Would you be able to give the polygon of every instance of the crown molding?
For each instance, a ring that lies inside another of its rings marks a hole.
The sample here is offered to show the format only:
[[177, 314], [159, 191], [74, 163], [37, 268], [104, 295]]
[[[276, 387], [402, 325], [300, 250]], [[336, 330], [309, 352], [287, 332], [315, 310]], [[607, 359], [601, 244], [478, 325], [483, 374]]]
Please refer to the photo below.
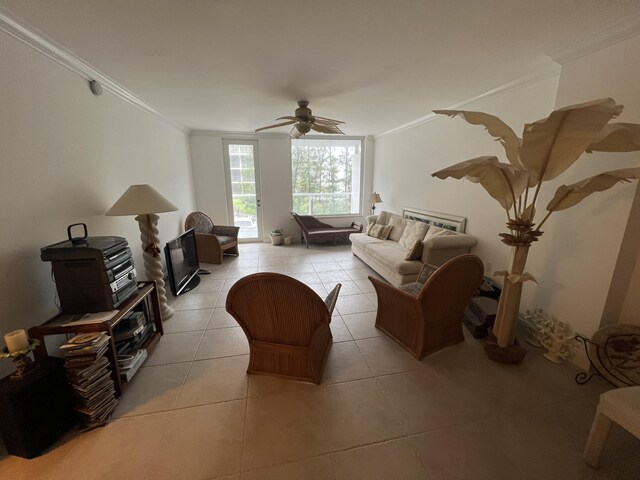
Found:
[[631, 17], [623, 22], [595, 32], [587, 39], [579, 44], [574, 44], [564, 49], [557, 51], [549, 55], [552, 59], [562, 65], [566, 64], [577, 59], [640, 34], [640, 15], [636, 15]]
[[106, 90], [132, 105], [163, 120], [175, 128], [185, 133], [190, 133], [187, 128], [171, 120], [142, 99], [113, 80], [56, 42], [34, 28], [17, 20], [0, 7], [0, 30], [80, 76], [89, 81], [94, 80], [98, 81], [102, 86]]
[[[515, 80], [503, 84], [493, 89], [479, 95], [447, 107], [442, 108], [449, 110], [456, 110], [476, 103], [494, 98], [513, 90], [528, 86], [537, 82], [560, 74], [561, 66], [555, 62], [549, 60], [548, 64], [532, 73], [521, 77]], [[412, 121], [381, 133], [374, 136], [376, 140], [385, 136], [397, 133], [434, 120], [442, 117], [432, 112], [431, 113]]]

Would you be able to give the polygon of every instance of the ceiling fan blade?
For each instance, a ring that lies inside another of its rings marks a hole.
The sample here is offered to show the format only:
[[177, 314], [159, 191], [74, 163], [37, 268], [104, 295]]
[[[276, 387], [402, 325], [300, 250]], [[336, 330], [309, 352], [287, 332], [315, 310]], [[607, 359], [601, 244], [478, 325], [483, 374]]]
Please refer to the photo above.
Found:
[[334, 134], [345, 134], [335, 125], [321, 125], [315, 124], [310, 127], [314, 130], [321, 133]]
[[337, 120], [327, 118], [323, 117], [314, 116], [315, 120], [316, 123], [327, 124], [335, 125], [340, 124], [344, 124], [345, 122]]
[[293, 124], [297, 122], [297, 120], [292, 120], [290, 121], [271, 125], [259, 128], [254, 131], [257, 132], [268, 129], [275, 128], [279, 127]]
[[290, 120], [294, 122], [297, 122], [301, 120], [300, 118], [293, 116], [282, 116], [284, 117], [279, 117], [275, 119], [278, 120]]

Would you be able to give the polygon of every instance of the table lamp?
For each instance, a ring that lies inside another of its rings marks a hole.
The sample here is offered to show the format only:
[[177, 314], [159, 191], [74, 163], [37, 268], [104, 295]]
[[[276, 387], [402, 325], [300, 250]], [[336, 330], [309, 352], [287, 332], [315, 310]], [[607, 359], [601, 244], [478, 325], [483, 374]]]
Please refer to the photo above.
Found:
[[380, 195], [376, 192], [371, 193], [370, 202], [372, 205], [371, 210], [371, 214], [375, 216], [375, 204], [377, 203], [381, 203], [382, 201]]
[[177, 207], [147, 183], [143, 185], [132, 185], [125, 192], [106, 213], [107, 216], [115, 216], [138, 215], [134, 218], [138, 223], [140, 228], [145, 270], [148, 279], [155, 281], [158, 292], [162, 321], [170, 318], [173, 314], [173, 310], [167, 303], [166, 292], [159, 246], [158, 230], [157, 226], [159, 218], [158, 213], [177, 211]]

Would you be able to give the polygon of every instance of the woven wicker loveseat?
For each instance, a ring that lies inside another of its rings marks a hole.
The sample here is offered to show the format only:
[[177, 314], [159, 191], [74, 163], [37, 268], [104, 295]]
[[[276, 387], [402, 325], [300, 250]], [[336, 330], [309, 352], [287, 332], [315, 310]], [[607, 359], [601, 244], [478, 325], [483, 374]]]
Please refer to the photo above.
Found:
[[315, 217], [308, 215], [299, 215], [291, 210], [292, 216], [301, 229], [301, 241], [305, 242], [308, 249], [309, 243], [321, 243], [333, 240], [334, 246], [339, 239], [347, 240], [352, 233], [357, 233], [362, 232], [362, 225], [357, 222], [352, 222], [350, 227], [335, 227], [320, 221]]

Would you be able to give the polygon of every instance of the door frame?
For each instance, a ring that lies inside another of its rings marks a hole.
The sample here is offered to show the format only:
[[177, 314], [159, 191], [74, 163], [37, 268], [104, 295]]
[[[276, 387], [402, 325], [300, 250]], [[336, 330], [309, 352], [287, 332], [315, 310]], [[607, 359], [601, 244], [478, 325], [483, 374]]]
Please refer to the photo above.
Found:
[[222, 138], [225, 180], [227, 201], [227, 212], [231, 225], [235, 225], [235, 215], [233, 205], [233, 193], [231, 183], [230, 166], [229, 145], [251, 145], [253, 148], [254, 170], [254, 177], [256, 196], [256, 216], [257, 236], [249, 238], [239, 238], [238, 242], [251, 242], [262, 241], [263, 229], [261, 199], [260, 168], [259, 155], [258, 151], [259, 143], [257, 139], [246, 139]]

